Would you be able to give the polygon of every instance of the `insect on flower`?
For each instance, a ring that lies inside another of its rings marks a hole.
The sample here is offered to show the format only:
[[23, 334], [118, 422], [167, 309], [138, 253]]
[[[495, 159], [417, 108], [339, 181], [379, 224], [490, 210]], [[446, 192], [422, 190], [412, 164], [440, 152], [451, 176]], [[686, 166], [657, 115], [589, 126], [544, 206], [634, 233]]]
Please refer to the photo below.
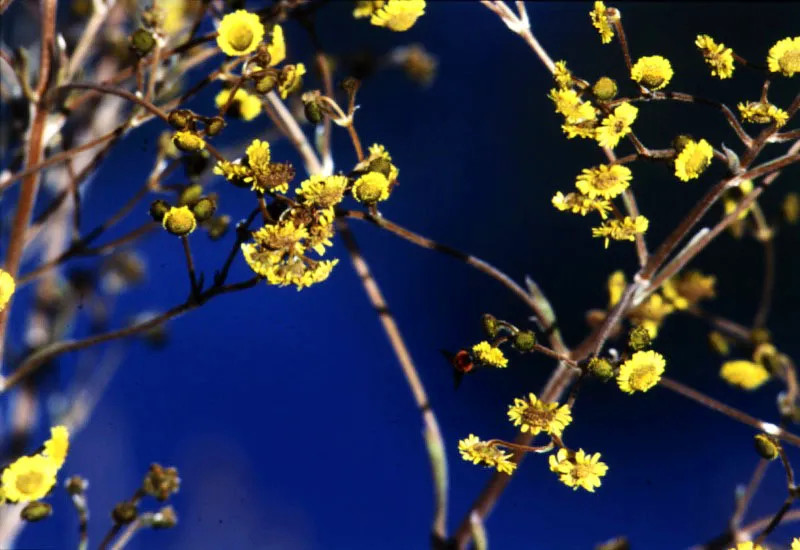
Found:
[[446, 350], [439, 350], [453, 368], [454, 381], [456, 390], [460, 385], [465, 374], [475, 371], [476, 367], [472, 354], [467, 349], [462, 349], [454, 354]]

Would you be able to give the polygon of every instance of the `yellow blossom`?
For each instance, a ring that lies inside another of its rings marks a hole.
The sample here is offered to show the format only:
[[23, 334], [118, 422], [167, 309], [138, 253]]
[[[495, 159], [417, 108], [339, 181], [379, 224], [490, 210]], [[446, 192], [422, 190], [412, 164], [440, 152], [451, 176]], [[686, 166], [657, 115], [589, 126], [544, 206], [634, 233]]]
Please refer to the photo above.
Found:
[[476, 359], [480, 362], [484, 364], [500, 368], [504, 368], [507, 367], [508, 361], [501, 350], [497, 347], [493, 346], [486, 341], [482, 341], [472, 347], [472, 351]]
[[253, 178], [250, 169], [240, 163], [234, 163], [226, 161], [218, 161], [213, 170], [214, 174], [225, 176], [228, 181], [240, 186], [252, 182]]
[[295, 65], [286, 65], [280, 73], [278, 83], [278, 91], [281, 98], [285, 99], [291, 94], [298, 90], [302, 85], [302, 76], [306, 74], [306, 69], [304, 63], [299, 63]]
[[602, 1], [595, 1], [593, 10], [590, 13], [592, 24], [598, 31], [601, 36], [601, 40], [603, 44], [610, 43], [614, 35], [614, 31], [607, 15], [607, 9]]
[[246, 148], [246, 154], [249, 168], [256, 174], [266, 175], [270, 171], [271, 154], [269, 142], [256, 139]]
[[662, 290], [664, 297], [670, 302], [679, 310], [685, 310], [699, 302], [701, 300], [715, 297], [715, 286], [716, 278], [712, 275], [707, 276], [697, 271], [689, 271], [679, 276], [668, 279], [664, 284]]
[[539, 400], [535, 394], [529, 393], [528, 400], [515, 398], [514, 404], [509, 407], [508, 416], [515, 426], [519, 426], [523, 433], [530, 432], [533, 436], [543, 432], [561, 437], [564, 428], [572, 422], [571, 410], [568, 405], [559, 406], [557, 402], [549, 403]]
[[426, 3], [425, 0], [387, 0], [382, 6], [377, 9], [371, 14], [370, 23], [376, 26], [385, 27], [393, 31], [401, 32], [410, 29], [415, 23], [425, 12]]
[[627, 393], [633, 393], [637, 391], [643, 392], [647, 391], [658, 383], [665, 369], [665, 360], [662, 355], [652, 350], [647, 351], [639, 351], [633, 354], [631, 358], [626, 361], [621, 365], [617, 379], [617, 383], [621, 390]]
[[605, 463], [599, 461], [601, 454], [597, 453], [590, 455], [586, 453], [581, 449], [572, 455], [567, 449], [562, 448], [554, 455], [550, 455], [549, 460], [550, 469], [558, 475], [561, 482], [575, 490], [580, 486], [591, 493], [602, 484], [600, 478], [606, 475], [608, 467]]
[[608, 211], [611, 211], [611, 205], [609, 200], [601, 198], [589, 198], [588, 196], [577, 193], [569, 193], [566, 195], [558, 191], [551, 201], [554, 207], [561, 211], [570, 211], [575, 214], [580, 214], [584, 216], [591, 211], [595, 211], [599, 213], [602, 219], [606, 220]]
[[307, 228], [303, 225], [296, 225], [293, 219], [279, 221], [278, 224], [266, 225], [253, 233], [253, 237], [256, 242], [263, 247], [269, 250], [287, 250], [296, 253], [301, 253], [304, 248], [301, 244], [302, 240], [308, 237], [308, 233]]
[[800, 550], [800, 538], [794, 538], [791, 545], [791, 549], [789, 550]]
[[635, 234], [641, 234], [646, 232], [649, 225], [649, 220], [643, 216], [638, 216], [634, 218], [626, 216], [622, 221], [618, 220], [612, 220], [605, 222], [599, 227], [591, 229], [593, 237], [601, 237], [605, 238], [605, 248], [608, 248], [609, 239], [635, 241]]
[[724, 47], [724, 44], [717, 44], [709, 35], [698, 35], [695, 44], [701, 51], [706, 63], [711, 69], [712, 76], [716, 76], [722, 79], [730, 78], [734, 70], [734, 61], [732, 49]]
[[599, 165], [599, 166], [583, 170], [581, 174], [577, 177], [576, 186], [580, 192], [591, 198], [600, 197], [607, 199], [613, 198], [621, 194], [629, 185], [632, 175], [630, 169], [623, 165]]
[[613, 272], [609, 277], [607, 285], [609, 296], [609, 309], [615, 306], [620, 301], [627, 286], [626, 278], [624, 272], [620, 270]]
[[555, 63], [553, 76], [559, 89], [566, 89], [574, 85], [574, 80], [572, 74], [566, 65], [566, 61], [559, 61]]
[[254, 52], [265, 35], [265, 30], [259, 19], [258, 15], [244, 10], [238, 10], [225, 16], [221, 21], [218, 29], [217, 44], [224, 53], [230, 56], [242, 56]]
[[638, 108], [628, 103], [623, 103], [615, 108], [613, 113], [602, 120], [601, 124], [596, 130], [595, 137], [601, 147], [606, 147], [615, 148], [622, 138], [631, 132], [631, 126], [638, 114]]
[[713, 149], [705, 139], [701, 139], [698, 143], [689, 139], [675, 159], [675, 175], [683, 181], [687, 181], [698, 178], [701, 173], [709, 166], [713, 155]]
[[8, 304], [16, 289], [16, 284], [14, 278], [9, 273], [2, 269], [0, 269], [0, 311], [3, 311]]
[[384, 201], [388, 199], [390, 186], [389, 181], [383, 173], [375, 172], [369, 172], [356, 180], [353, 186], [352, 191], [354, 198], [360, 202], [367, 204], [373, 204], [380, 201]]
[[45, 442], [43, 454], [51, 460], [59, 469], [64, 464], [69, 448], [69, 432], [66, 426], [59, 425], [51, 428], [51, 437]]
[[310, 206], [317, 206], [323, 208], [329, 208], [338, 204], [343, 200], [344, 194], [348, 181], [346, 177], [339, 175], [333, 175], [325, 177], [314, 175], [303, 182], [296, 192], [302, 199], [303, 204]]
[[766, 382], [770, 377], [769, 371], [763, 366], [752, 361], [744, 360], [736, 360], [724, 363], [720, 372], [720, 376], [732, 385], [738, 386], [746, 390], [755, 390]]
[[376, 143], [368, 148], [369, 156], [356, 166], [356, 171], [365, 171], [378, 172], [384, 175], [390, 183], [396, 181], [399, 175], [399, 170], [392, 162], [392, 157], [383, 145]]
[[[232, 103], [233, 113], [238, 114], [243, 120], [248, 121], [255, 119], [261, 113], [262, 105], [260, 98], [258, 96], [248, 93], [246, 90], [239, 88], [236, 92]], [[230, 98], [231, 89], [224, 89], [218, 93], [214, 100], [216, 105], [220, 110], [227, 104]]]
[[24, 456], [18, 459], [6, 468], [2, 474], [2, 488], [6, 498], [11, 501], [18, 502], [27, 502], [39, 500], [46, 496], [55, 483], [58, 466], [51, 458], [38, 454], [33, 456]]
[[548, 97], [555, 103], [556, 111], [564, 116], [567, 123], [572, 124], [578, 124], [596, 119], [597, 114], [596, 110], [590, 103], [582, 101], [575, 90], [569, 89], [562, 90], [552, 89]]
[[[730, 548], [730, 550], [766, 550], [764, 547], [758, 544], [754, 544], [752, 541], [741, 542], [737, 543], [735, 547]], [[793, 546], [792, 550], [796, 550]]]
[[800, 71], [800, 36], [796, 37], [779, 40], [769, 51], [767, 61], [770, 72], [780, 72], [785, 76], [791, 76]]
[[494, 446], [482, 441], [475, 434], [470, 434], [468, 438], [459, 441], [459, 450], [463, 459], [474, 464], [483, 464], [487, 466], [496, 468], [500, 472], [505, 473], [510, 475], [518, 465], [510, 460], [512, 456], [510, 453], [506, 453]]
[[570, 139], [577, 137], [592, 139], [594, 139], [596, 135], [596, 129], [597, 125], [596, 121], [590, 120], [575, 124], [567, 123], [562, 125], [562, 129], [565, 134], [567, 134], [567, 138]]
[[665, 87], [672, 78], [674, 73], [670, 63], [667, 59], [661, 56], [646, 56], [639, 59], [631, 68], [631, 79], [651, 90], [659, 90]]
[[280, 25], [275, 25], [271, 32], [271, 37], [269, 45], [267, 46], [267, 50], [270, 56], [269, 66], [273, 67], [282, 62], [286, 57], [286, 45], [283, 30]]
[[[793, 192], [791, 192], [786, 195], [782, 204], [782, 210], [784, 218], [788, 223], [794, 225], [800, 220], [800, 194]], [[2, 274], [0, 274], [0, 289], [2, 289]], [[2, 290], [0, 290], [0, 296], [2, 296]]]
[[746, 103], [740, 103], [737, 105], [741, 117], [745, 122], [764, 124], [775, 122], [777, 127], [779, 128], [785, 125], [789, 118], [787, 112], [769, 103], [755, 102], [750, 102]]
[[185, 236], [193, 232], [197, 226], [197, 222], [195, 216], [188, 206], [175, 207], [173, 206], [165, 213], [162, 222], [163, 228], [171, 234], [177, 236]]
[[369, 17], [386, 3], [386, 0], [356, 0], [356, 6], [353, 12], [354, 18], [359, 19]]
[[199, 151], [205, 148], [205, 141], [200, 137], [192, 132], [184, 131], [177, 131], [172, 138], [172, 143], [180, 150], [186, 152], [194, 152]]

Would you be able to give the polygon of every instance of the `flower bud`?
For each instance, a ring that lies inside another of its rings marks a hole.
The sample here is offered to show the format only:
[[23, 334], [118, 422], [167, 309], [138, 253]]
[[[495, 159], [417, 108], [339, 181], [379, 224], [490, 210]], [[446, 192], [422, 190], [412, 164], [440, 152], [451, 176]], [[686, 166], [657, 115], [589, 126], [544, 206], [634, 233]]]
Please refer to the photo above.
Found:
[[519, 351], [526, 352], [532, 351], [536, 344], [536, 336], [532, 331], [529, 330], [525, 331], [518, 331], [513, 337], [512, 346]]
[[166, 201], [159, 199], [151, 204], [150, 208], [149, 213], [153, 220], [159, 223], [163, 221], [165, 215], [171, 207]]
[[486, 334], [489, 338], [493, 338], [497, 335], [498, 331], [498, 326], [497, 319], [492, 315], [487, 313], [482, 316], [481, 320], [484, 330]]
[[66, 481], [65, 486], [67, 493], [71, 495], [78, 495], [84, 493], [88, 487], [88, 482], [87, 480], [76, 475], [71, 477]]
[[304, 113], [307, 120], [311, 123], [315, 125], [320, 123], [323, 119], [323, 114], [318, 103], [313, 101], [304, 102]]
[[205, 141], [200, 137], [192, 132], [182, 131], [178, 131], [172, 136], [173, 144], [180, 150], [186, 152], [194, 152], [199, 151], [205, 148]]
[[179, 109], [171, 111], [168, 115], [168, 123], [177, 130], [188, 130], [196, 118], [193, 112], [187, 109]]
[[768, 329], [764, 328], [757, 328], [752, 331], [750, 335], [750, 339], [754, 346], [764, 343], [769, 343], [771, 340], [771, 335]]
[[225, 121], [222, 117], [218, 116], [214, 116], [206, 122], [206, 131], [207, 135], [212, 137], [217, 135], [223, 130], [226, 125]]
[[762, 433], [763, 434], [757, 434], [754, 439], [755, 448], [759, 456], [767, 460], [775, 460], [779, 455], [779, 449], [778, 444], [774, 439], [767, 435]]
[[672, 146], [678, 155], [688, 143], [693, 140], [692, 135], [680, 135], [673, 139]]
[[36, 501], [31, 501], [22, 510], [20, 515], [22, 519], [28, 522], [37, 522], [46, 518], [52, 515], [52, 506], [46, 502]]
[[153, 515], [152, 523], [151, 525], [153, 529], [166, 529], [175, 527], [178, 521], [176, 513], [172, 506], [166, 506], [160, 510], [160, 511]]
[[730, 346], [726, 337], [721, 333], [717, 331], [711, 331], [708, 335], [708, 341], [712, 350], [721, 356], [727, 356], [730, 352]]
[[221, 238], [226, 234], [230, 227], [231, 220], [230, 216], [225, 215], [211, 218], [206, 225], [209, 237], [212, 240], [217, 240]]
[[131, 523], [136, 520], [138, 513], [136, 505], [127, 501], [118, 503], [113, 509], [111, 515], [114, 522], [119, 525], [126, 525]]
[[196, 218], [197, 222], [202, 223], [210, 219], [214, 214], [216, 210], [216, 201], [210, 197], [203, 197], [196, 202], [191, 208], [192, 212]]
[[164, 216], [162, 222], [163, 227], [171, 234], [177, 236], [184, 236], [189, 234], [196, 229], [197, 223], [195, 216], [191, 210], [185, 205], [180, 207], [171, 207]]
[[130, 37], [130, 44], [135, 53], [140, 57], [144, 57], [156, 46], [156, 41], [153, 35], [148, 31], [142, 28], [138, 28]]
[[608, 77], [602, 77], [596, 81], [596, 82], [592, 88], [592, 91], [596, 98], [603, 101], [609, 101], [616, 97], [618, 89], [615, 81]]
[[787, 194], [783, 202], [782, 207], [784, 218], [786, 222], [792, 225], [796, 224], [800, 218], [800, 194], [793, 192]]
[[202, 196], [203, 191], [203, 187], [198, 184], [192, 184], [183, 189], [179, 197], [178, 204], [180, 206], [190, 205], [194, 203], [199, 200]]
[[177, 493], [180, 486], [180, 479], [178, 476], [178, 471], [174, 467], [164, 468], [158, 464], [152, 464], [143, 482], [142, 488], [144, 492], [162, 502], [168, 499], [170, 495]]
[[614, 369], [612, 364], [608, 360], [597, 357], [594, 357], [589, 361], [588, 370], [590, 374], [604, 382], [609, 380], [614, 377]]
[[632, 328], [629, 334], [629, 347], [634, 351], [640, 351], [648, 349], [651, 345], [651, 340], [649, 332], [645, 327], [640, 325]]
[[255, 83], [255, 88], [258, 93], [262, 94], [266, 94], [273, 90], [278, 82], [278, 77], [274, 74], [268, 74], [263, 77]]

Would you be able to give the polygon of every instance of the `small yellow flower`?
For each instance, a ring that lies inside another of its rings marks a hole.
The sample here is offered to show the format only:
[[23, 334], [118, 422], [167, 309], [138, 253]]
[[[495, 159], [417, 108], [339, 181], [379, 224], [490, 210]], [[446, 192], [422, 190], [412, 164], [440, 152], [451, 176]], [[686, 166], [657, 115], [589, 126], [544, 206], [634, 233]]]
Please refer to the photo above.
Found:
[[566, 61], [557, 61], [555, 65], [553, 76], [559, 89], [567, 89], [573, 86], [574, 82], [572, 74], [566, 65]]
[[627, 393], [633, 393], [637, 391], [645, 392], [657, 384], [664, 372], [666, 363], [664, 357], [655, 351], [650, 350], [648, 351], [639, 351], [633, 354], [631, 358], [626, 361], [621, 365], [617, 379], [617, 383], [621, 390]]
[[715, 297], [715, 286], [716, 278], [712, 275], [707, 276], [698, 271], [689, 271], [678, 277], [674, 277], [667, 280], [664, 284], [662, 290], [664, 297], [670, 302], [679, 310], [685, 310], [697, 303], [701, 300]]
[[570, 211], [575, 214], [580, 214], [584, 216], [591, 211], [597, 211], [603, 220], [607, 219], [607, 213], [611, 211], [611, 205], [609, 200], [601, 198], [589, 198], [588, 196], [578, 193], [569, 193], [566, 195], [558, 191], [551, 201], [554, 207], [561, 211]]
[[301, 253], [304, 248], [301, 244], [302, 240], [308, 237], [308, 233], [307, 228], [303, 225], [296, 225], [293, 219], [291, 219], [281, 221], [276, 224], [265, 226], [253, 233], [254, 240], [260, 245], [267, 249], [275, 251], [282, 250], [286, 250], [295, 253]]
[[701, 173], [709, 166], [713, 156], [713, 149], [705, 139], [701, 139], [698, 143], [690, 139], [677, 156], [675, 160], [675, 175], [683, 181], [687, 181], [698, 178]]
[[265, 30], [259, 19], [258, 15], [244, 10], [238, 10], [225, 16], [221, 21], [218, 29], [217, 44], [224, 53], [230, 56], [242, 56], [254, 52], [265, 35]]
[[555, 103], [556, 111], [564, 116], [567, 123], [572, 124], [578, 124], [597, 119], [597, 110], [589, 103], [582, 101], [575, 90], [569, 89], [564, 90], [552, 89], [548, 97]]
[[583, 138], [594, 139], [596, 134], [597, 121], [585, 121], [577, 124], [571, 124], [569, 123], [562, 125], [562, 129], [565, 134], [567, 134], [567, 138], [570, 139], [577, 137]]
[[612, 220], [605, 222], [599, 227], [591, 229], [593, 237], [601, 237], [605, 238], [605, 248], [608, 248], [609, 239], [635, 241], [635, 234], [641, 234], [647, 231], [649, 224], [649, 220], [643, 216], [638, 216], [634, 218], [626, 216], [622, 221], [618, 220]]
[[791, 76], [800, 71], [800, 36], [796, 37], [783, 39], [778, 42], [769, 50], [767, 62], [770, 72], [780, 72], [785, 76]]
[[482, 463], [487, 466], [496, 468], [500, 472], [510, 475], [518, 465], [510, 460], [512, 456], [510, 453], [506, 453], [494, 446], [488, 444], [488, 442], [481, 441], [476, 435], [470, 434], [468, 438], [459, 441], [459, 450], [463, 459], [476, 465]]
[[796, 538], [794, 539], [793, 539], [790, 550], [800, 550], [800, 538]]
[[724, 363], [720, 372], [720, 376], [732, 385], [738, 386], [746, 390], [755, 390], [766, 382], [770, 377], [769, 371], [763, 366], [752, 361], [744, 360], [736, 360]]
[[[766, 550], [762, 545], [755, 544], [751, 541], [747, 541], [745, 542], [741, 542], [737, 543], [735, 547], [734, 547], [729, 550]], [[793, 547], [792, 550], [796, 550]]]
[[356, 180], [353, 186], [352, 191], [354, 198], [360, 202], [367, 204], [373, 204], [380, 201], [386, 201], [389, 197], [389, 190], [390, 186], [389, 181], [384, 174], [377, 172], [369, 172]]
[[271, 39], [269, 45], [266, 47], [270, 57], [269, 67], [274, 67], [286, 59], [286, 45], [283, 30], [280, 25], [275, 25], [271, 32]]
[[45, 442], [43, 454], [54, 462], [57, 468], [61, 468], [65, 461], [69, 448], [69, 430], [64, 426], [56, 426], [51, 428], [51, 437]]
[[356, 0], [356, 6], [353, 12], [354, 18], [359, 19], [369, 17], [371, 17], [373, 13], [382, 7], [386, 2], [386, 0]]
[[605, 5], [602, 1], [595, 1], [593, 10], [590, 13], [592, 24], [598, 31], [600, 33], [602, 43], [606, 44], [611, 42], [614, 35], [614, 31], [608, 16], [607, 15], [607, 9]]
[[712, 76], [716, 76], [721, 79], [731, 78], [734, 70], [734, 61], [732, 49], [724, 47], [724, 44], [717, 44], [709, 35], [698, 35], [695, 44], [701, 51], [706, 63], [711, 69]]
[[777, 127], [779, 128], [785, 125], [789, 118], [787, 112], [769, 103], [755, 102], [749, 102], [747, 103], [738, 103], [738, 108], [742, 119], [747, 122], [763, 124], [767, 124], [775, 122]]
[[278, 85], [278, 91], [281, 98], [285, 99], [291, 94], [300, 89], [302, 85], [302, 76], [306, 74], [306, 69], [304, 63], [299, 63], [295, 65], [285, 65], [279, 76]]
[[202, 150], [205, 148], [205, 142], [202, 138], [191, 132], [185, 131], [177, 131], [172, 138], [172, 143], [180, 150], [186, 152], [194, 152]]
[[508, 361], [507, 359], [499, 348], [493, 346], [486, 341], [482, 341], [472, 347], [472, 351], [478, 361], [484, 364], [500, 368], [504, 368], [507, 367]]
[[602, 484], [600, 478], [606, 475], [609, 467], [604, 463], [599, 461], [601, 454], [597, 453], [590, 455], [580, 449], [572, 457], [567, 449], [561, 448], [556, 454], [549, 457], [549, 464], [551, 471], [557, 473], [561, 482], [575, 490], [580, 486], [591, 493]]
[[646, 56], [639, 59], [631, 68], [631, 79], [651, 90], [659, 90], [665, 87], [672, 78], [674, 73], [670, 63], [667, 59], [661, 56]]
[[7, 272], [0, 268], [0, 311], [3, 311], [8, 304], [15, 291], [16, 286], [14, 278]]
[[270, 147], [268, 142], [256, 139], [246, 148], [246, 154], [249, 168], [256, 174], [266, 175], [270, 171], [271, 155]]
[[[238, 114], [243, 120], [248, 121], [255, 119], [261, 113], [262, 105], [260, 98], [258, 96], [248, 93], [246, 90], [239, 88], [236, 92], [231, 106], [234, 114]], [[229, 102], [231, 89], [224, 89], [217, 94], [215, 101], [216, 106], [221, 109]]]
[[340, 203], [343, 199], [348, 182], [346, 177], [339, 175], [333, 175], [325, 177], [313, 175], [303, 182], [296, 192], [302, 199], [303, 204], [310, 206], [317, 206], [323, 208], [330, 208]]
[[623, 165], [599, 165], [599, 166], [583, 170], [581, 174], [577, 177], [576, 186], [580, 192], [591, 198], [600, 197], [607, 199], [611, 199], [621, 194], [624, 190], [628, 188], [632, 175], [630, 169]]
[[410, 29], [415, 23], [425, 12], [426, 3], [425, 0], [387, 0], [384, 5], [374, 11], [371, 15], [370, 23], [376, 26], [385, 27], [393, 31], [401, 32]]
[[638, 114], [638, 108], [627, 103], [623, 103], [614, 109], [614, 113], [603, 119], [600, 126], [596, 130], [595, 137], [601, 147], [606, 147], [615, 148], [622, 138], [631, 132], [631, 126]]
[[566, 405], [561, 406], [557, 403], [547, 403], [539, 400], [535, 394], [529, 393], [528, 400], [515, 398], [514, 404], [509, 407], [508, 416], [515, 426], [519, 426], [523, 433], [529, 432], [534, 436], [543, 431], [560, 437], [565, 427], [571, 423], [572, 419], [570, 407]]
[[[793, 192], [791, 192], [786, 195], [782, 204], [782, 210], [784, 218], [788, 223], [794, 225], [800, 220], [800, 194]], [[2, 274], [0, 274], [0, 289], [2, 288]], [[0, 295], [1, 297], [3, 292], [0, 290]], [[0, 311], [2, 308], [0, 305]]]
[[11, 501], [18, 502], [27, 502], [39, 500], [45, 497], [56, 482], [58, 467], [53, 460], [42, 455], [38, 454], [33, 456], [24, 456], [18, 459], [6, 468], [2, 474], [2, 487], [6, 498]]
[[609, 309], [615, 306], [620, 301], [627, 286], [626, 278], [624, 272], [620, 270], [613, 272], [609, 277], [607, 285], [609, 296]]
[[162, 221], [162, 226], [171, 234], [178, 236], [184, 236], [193, 232], [197, 226], [197, 222], [195, 217], [191, 210], [188, 206], [183, 206], [179, 207], [171, 207], [165, 214]]

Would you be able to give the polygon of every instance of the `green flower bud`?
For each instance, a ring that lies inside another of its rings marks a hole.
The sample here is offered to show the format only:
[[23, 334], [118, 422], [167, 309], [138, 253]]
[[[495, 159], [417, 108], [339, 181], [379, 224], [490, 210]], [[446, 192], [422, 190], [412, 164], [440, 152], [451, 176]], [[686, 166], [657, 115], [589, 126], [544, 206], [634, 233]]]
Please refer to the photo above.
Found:
[[489, 338], [493, 338], [497, 335], [498, 331], [498, 326], [497, 319], [492, 315], [487, 313], [482, 316], [481, 320], [484, 330], [486, 334]]
[[278, 77], [274, 74], [268, 74], [256, 82], [255, 88], [258, 93], [262, 94], [266, 94], [273, 90], [278, 82]]
[[225, 215], [211, 218], [206, 225], [209, 237], [212, 240], [217, 240], [221, 238], [226, 234], [230, 227], [231, 220], [230, 216]]
[[46, 502], [32, 501], [23, 508], [21, 512], [21, 518], [28, 522], [37, 522], [46, 518], [52, 515], [52, 506]]
[[368, 166], [368, 171], [373, 172], [378, 172], [389, 178], [389, 174], [391, 173], [392, 163], [388, 160], [384, 158], [379, 157], [371, 161]]
[[590, 374], [604, 382], [609, 380], [614, 377], [614, 367], [608, 360], [597, 357], [593, 357], [589, 362], [588, 367], [588, 371]]
[[183, 189], [179, 197], [178, 206], [191, 205], [202, 197], [203, 189], [202, 185], [196, 184], [192, 184]]
[[730, 352], [730, 346], [726, 337], [721, 333], [717, 331], [711, 331], [708, 335], [708, 341], [712, 350], [721, 356], [727, 356]]
[[693, 140], [692, 135], [678, 135], [673, 141], [672, 145], [675, 151], [679, 154], [688, 143]]
[[171, 111], [168, 115], [168, 123], [177, 130], [188, 130], [196, 118], [193, 112], [187, 109], [179, 109]]
[[173, 144], [180, 150], [186, 152], [194, 152], [202, 150], [205, 148], [205, 141], [200, 137], [192, 132], [184, 131], [177, 131], [173, 137]]
[[153, 202], [150, 207], [149, 213], [153, 220], [159, 223], [163, 221], [165, 215], [171, 207], [166, 201], [160, 199]]
[[321, 123], [323, 119], [323, 114], [321, 109], [318, 103], [314, 101], [304, 101], [304, 112], [306, 117], [309, 122], [315, 125]]
[[130, 44], [135, 53], [140, 57], [144, 57], [152, 51], [156, 44], [156, 41], [153, 35], [147, 30], [140, 28], [135, 31], [130, 37]]
[[759, 456], [767, 460], [775, 460], [779, 455], [779, 450], [778, 443], [771, 437], [765, 434], [757, 434], [754, 439], [755, 448]]
[[651, 340], [649, 332], [644, 326], [637, 326], [632, 328], [629, 334], [629, 347], [634, 351], [640, 351], [648, 349], [651, 344]]
[[526, 331], [519, 331], [513, 336], [512, 345], [517, 350], [524, 352], [528, 352], [534, 349], [536, 342], [536, 336], [532, 331], [528, 330]]
[[216, 210], [216, 201], [210, 197], [205, 197], [198, 200], [191, 208], [192, 212], [196, 218], [197, 222], [202, 223], [210, 219], [214, 214]]
[[592, 91], [596, 98], [603, 101], [611, 101], [616, 95], [618, 90], [616, 82], [612, 79], [608, 77], [602, 77], [596, 81], [596, 82], [592, 88]]
[[135, 521], [138, 516], [138, 511], [136, 505], [127, 501], [118, 503], [113, 509], [111, 516], [114, 522], [119, 525], [126, 525]]
[[88, 487], [88, 481], [81, 477], [76, 475], [71, 477], [66, 481], [65, 486], [67, 492], [71, 495], [76, 495], [83, 494]]
[[206, 122], [206, 131], [207, 135], [212, 137], [217, 135], [223, 130], [226, 125], [225, 121], [222, 117], [218, 116], [214, 116]]

